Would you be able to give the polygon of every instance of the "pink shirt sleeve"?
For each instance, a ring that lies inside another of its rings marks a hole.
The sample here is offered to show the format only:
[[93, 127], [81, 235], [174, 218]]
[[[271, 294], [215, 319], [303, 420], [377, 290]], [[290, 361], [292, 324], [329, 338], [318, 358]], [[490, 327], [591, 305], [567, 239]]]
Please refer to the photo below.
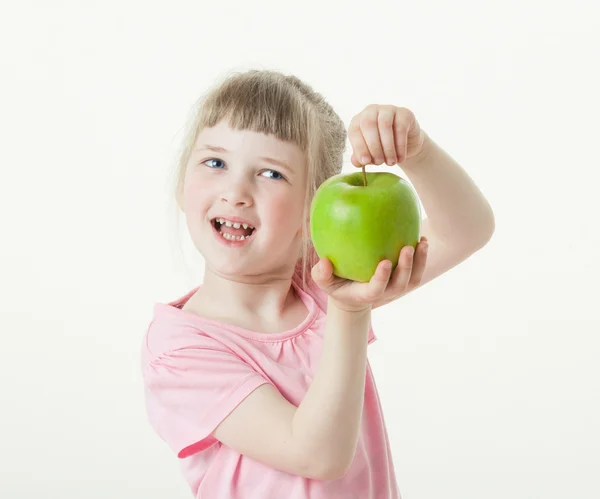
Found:
[[173, 350], [151, 359], [143, 371], [146, 405], [149, 421], [159, 435], [180, 458], [184, 458], [206, 449], [218, 441], [210, 434], [252, 391], [263, 384], [270, 382], [239, 357], [216, 340], [203, 336], [199, 336], [194, 346]]

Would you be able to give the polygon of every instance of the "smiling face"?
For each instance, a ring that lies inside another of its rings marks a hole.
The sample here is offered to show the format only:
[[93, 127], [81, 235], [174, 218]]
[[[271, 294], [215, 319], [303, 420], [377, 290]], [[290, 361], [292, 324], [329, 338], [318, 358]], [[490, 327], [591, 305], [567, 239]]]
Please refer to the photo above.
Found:
[[[213, 127], [204, 129], [198, 136], [186, 170], [181, 205], [192, 241], [203, 256], [208, 270], [222, 276], [289, 275], [299, 255], [301, 239], [300, 232], [302, 221], [306, 183], [306, 157], [298, 146], [261, 133], [231, 129], [224, 121]], [[228, 227], [231, 223], [222, 223], [222, 219], [247, 225]]]

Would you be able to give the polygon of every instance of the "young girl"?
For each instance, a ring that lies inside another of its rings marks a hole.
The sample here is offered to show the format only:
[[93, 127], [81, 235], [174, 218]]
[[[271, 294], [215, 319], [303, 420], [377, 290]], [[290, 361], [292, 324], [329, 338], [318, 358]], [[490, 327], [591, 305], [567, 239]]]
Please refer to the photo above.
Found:
[[170, 303], [157, 303], [142, 347], [142, 366], [148, 418], [156, 432], [176, 454], [195, 497], [210, 499], [386, 499], [399, 498], [391, 451], [377, 390], [367, 358], [367, 345], [377, 339], [370, 326], [372, 309], [390, 302], [447, 271], [487, 243], [495, 227], [491, 207], [465, 172], [426, 135], [409, 109], [371, 104], [351, 120], [348, 133], [353, 149], [352, 164], [401, 165], [417, 191], [428, 215], [422, 224], [422, 238], [416, 249], [403, 247], [394, 272], [390, 261], [382, 261], [369, 283], [350, 282], [333, 276], [331, 261], [317, 258], [309, 237], [309, 206], [316, 188], [330, 176], [340, 173], [347, 135], [343, 122], [321, 95], [295, 77], [272, 71], [251, 71], [230, 76], [202, 99], [181, 151], [176, 195], [192, 240], [205, 262], [204, 283]]

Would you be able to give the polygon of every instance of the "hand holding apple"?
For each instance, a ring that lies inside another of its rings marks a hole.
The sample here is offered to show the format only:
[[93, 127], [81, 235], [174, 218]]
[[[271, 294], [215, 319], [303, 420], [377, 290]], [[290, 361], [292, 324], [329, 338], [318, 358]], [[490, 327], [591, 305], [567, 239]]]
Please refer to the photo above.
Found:
[[333, 274], [333, 267], [330, 260], [323, 258], [313, 268], [311, 273], [313, 279], [321, 289], [327, 293], [337, 307], [350, 312], [355, 312], [376, 308], [399, 298], [419, 285], [424, 272], [427, 255], [427, 239], [423, 237], [414, 254], [410, 251], [413, 247], [405, 247], [401, 252], [396, 271], [392, 274], [390, 261], [382, 260], [368, 283], [357, 282], [338, 277]]

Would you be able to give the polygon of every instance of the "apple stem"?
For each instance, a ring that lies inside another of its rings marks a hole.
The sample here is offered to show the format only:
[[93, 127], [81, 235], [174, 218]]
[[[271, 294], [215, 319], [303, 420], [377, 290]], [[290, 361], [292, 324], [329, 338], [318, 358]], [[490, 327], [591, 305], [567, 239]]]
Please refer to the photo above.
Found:
[[367, 182], [365, 170], [365, 165], [362, 165], [363, 180], [364, 186], [365, 187], [367, 186]]

